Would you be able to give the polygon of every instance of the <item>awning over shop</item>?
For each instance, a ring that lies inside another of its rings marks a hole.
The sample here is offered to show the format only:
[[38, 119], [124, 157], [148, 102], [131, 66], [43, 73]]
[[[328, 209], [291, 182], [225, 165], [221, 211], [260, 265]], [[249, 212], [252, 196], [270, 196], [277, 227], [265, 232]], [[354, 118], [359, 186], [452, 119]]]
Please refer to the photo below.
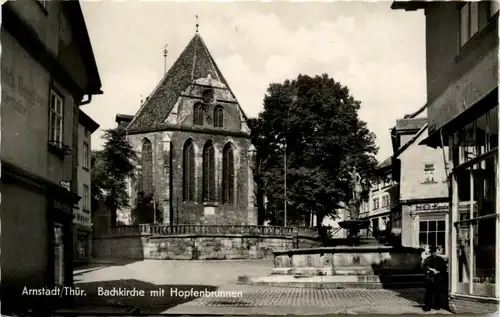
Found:
[[449, 121], [440, 128], [434, 131], [429, 130], [428, 137], [423, 140], [418, 144], [425, 145], [436, 148], [442, 145], [444, 146], [448, 146], [448, 137], [472, 121], [498, 105], [498, 87], [496, 87], [482, 99], [475, 104], [469, 107]]

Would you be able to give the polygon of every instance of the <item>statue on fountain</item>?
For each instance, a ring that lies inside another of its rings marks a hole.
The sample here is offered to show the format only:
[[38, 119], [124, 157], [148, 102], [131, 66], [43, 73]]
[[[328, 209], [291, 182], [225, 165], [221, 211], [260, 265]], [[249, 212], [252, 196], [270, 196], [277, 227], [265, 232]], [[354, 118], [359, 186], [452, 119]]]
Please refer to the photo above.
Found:
[[359, 207], [361, 199], [361, 194], [363, 189], [362, 186], [362, 178], [358, 172], [357, 173], [356, 167], [353, 167], [352, 172], [350, 172], [351, 179], [350, 183], [352, 192], [352, 196], [349, 204], [350, 210], [350, 220], [359, 220]]
[[369, 225], [369, 221], [359, 219], [359, 215], [361, 199], [361, 194], [363, 190], [362, 184], [363, 180], [361, 176], [357, 171], [355, 167], [353, 167], [352, 171], [349, 173], [351, 178], [350, 181], [350, 187], [352, 192], [351, 197], [348, 208], [349, 208], [349, 219], [341, 222], [339, 224], [341, 227], [347, 230], [347, 240], [350, 245], [355, 245], [359, 244], [359, 234], [361, 229], [367, 229]]

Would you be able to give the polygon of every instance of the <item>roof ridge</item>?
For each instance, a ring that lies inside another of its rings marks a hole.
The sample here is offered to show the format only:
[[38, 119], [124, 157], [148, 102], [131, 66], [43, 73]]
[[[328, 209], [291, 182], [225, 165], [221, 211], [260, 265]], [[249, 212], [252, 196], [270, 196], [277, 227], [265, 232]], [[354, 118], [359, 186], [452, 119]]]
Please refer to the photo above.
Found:
[[[153, 90], [148, 96], [145, 101], [140, 107], [129, 124], [127, 125], [127, 129], [135, 122], [141, 112], [144, 108], [150, 101], [150, 97], [153, 96], [166, 79], [170, 72], [176, 65], [179, 61], [179, 59], [185, 52], [189, 46], [189, 42], [184, 49], [179, 55], [175, 61], [168, 70], [162, 77], [156, 86]], [[194, 38], [190, 41], [191, 42]]]
[[[217, 80], [221, 82], [223, 81], [220, 78], [218, 73], [221, 71], [215, 66], [216, 64], [212, 57], [212, 55], [208, 49], [201, 36], [200, 34], [199, 36], [199, 40], [201, 41], [202, 47], [203, 48], [204, 48], [208, 56], [210, 57], [209, 60], [212, 66], [216, 72], [215, 71], [215, 76], [217, 76]], [[229, 89], [229, 86], [226, 82], [226, 85]], [[194, 72], [194, 67], [193, 70]]]
[[[194, 43], [194, 51], [192, 64], [191, 71], [191, 81], [194, 81], [194, 73], [196, 65], [195, 63], [196, 63], [197, 43]], [[193, 38], [193, 41], [198, 38], [200, 37], [199, 33], [197, 32]], [[188, 45], [189, 47], [189, 44]], [[187, 46], [186, 47], [187, 49]]]
[[412, 138], [399, 149], [393, 154], [394, 158], [396, 158], [401, 154], [411, 145], [412, 145], [423, 132], [424, 130], [428, 128], [428, 124], [426, 123]]
[[219, 72], [223, 78], [219, 78], [219, 81], [225, 84], [226, 88], [229, 90], [236, 102], [240, 111], [241, 111], [243, 116], [245, 120], [248, 120], [248, 116], [247, 116], [237, 98], [226, 79], [224, 78], [223, 74], [218, 65], [214, 60], [212, 55], [209, 51], [203, 40], [202, 41], [206, 48], [208, 56], [209, 56], [210, 60], [216, 71], [218, 77]]
[[246, 115], [212, 55], [209, 50], [200, 34], [196, 33], [189, 42], [165, 75], [162, 78], [148, 98], [141, 106], [135, 115], [134, 119], [128, 124], [127, 129], [132, 130], [154, 129], [160, 126], [171, 113], [183, 92], [198, 79], [207, 78], [209, 74], [223, 84], [237, 103], [237, 108], [241, 116], [240, 120], [245, 122], [248, 118]]
[[[163, 82], [166, 78], [168, 74], [168, 71], [167, 71], [151, 93], [148, 96], [142, 104], [139, 109], [134, 116], [134, 117], [131, 121], [127, 126], [127, 127], [133, 123], [135, 123], [134, 122], [138, 116], [138, 115], [143, 109], [149, 101], [151, 96], [157, 91]], [[175, 62], [174, 63], [175, 65]], [[172, 66], [173, 68], [173, 65]]]

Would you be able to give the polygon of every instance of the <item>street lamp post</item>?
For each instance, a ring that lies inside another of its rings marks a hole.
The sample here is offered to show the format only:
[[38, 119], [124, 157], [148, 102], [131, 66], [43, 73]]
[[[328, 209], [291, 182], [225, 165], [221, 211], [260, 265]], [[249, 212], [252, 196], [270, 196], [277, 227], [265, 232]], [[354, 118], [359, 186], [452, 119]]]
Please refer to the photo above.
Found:
[[288, 107], [287, 111], [287, 115], [285, 123], [285, 127], [284, 146], [284, 225], [286, 228], [287, 224], [287, 137], [288, 127], [289, 121], [290, 111], [297, 99], [297, 96], [294, 94], [292, 97], [292, 101], [290, 107]]
[[287, 142], [286, 133], [285, 131], [284, 150], [284, 225], [286, 228], [287, 224]]
[[[254, 187], [255, 183], [253, 182], [253, 178], [258, 171], [256, 170], [258, 169], [257, 162], [258, 161], [257, 154], [257, 150], [253, 144], [249, 148], [248, 152], [249, 156], [249, 163], [250, 169], [252, 180], [252, 187], [250, 188], [252, 195], [252, 199], [254, 204], [257, 203], [258, 199], [258, 195], [256, 195]], [[261, 208], [257, 207], [257, 224], [259, 221], [260, 217], [259, 213], [260, 209]]]

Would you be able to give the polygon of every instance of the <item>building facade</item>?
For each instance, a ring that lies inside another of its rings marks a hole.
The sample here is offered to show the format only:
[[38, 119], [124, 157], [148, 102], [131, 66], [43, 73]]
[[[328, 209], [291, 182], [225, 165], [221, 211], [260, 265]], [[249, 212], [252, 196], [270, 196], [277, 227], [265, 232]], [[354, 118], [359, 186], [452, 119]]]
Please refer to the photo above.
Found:
[[435, 148], [448, 147], [451, 168], [448, 177], [450, 185], [448, 222], [450, 290], [451, 306], [456, 312], [497, 312], [500, 301], [500, 274], [496, 273], [500, 265], [500, 222], [498, 200], [498, 83], [498, 1], [464, 2], [413, 2], [393, 2], [392, 9], [424, 10], [426, 23], [427, 99], [429, 135], [422, 143]]
[[32, 306], [48, 307], [49, 299], [24, 296], [20, 299], [23, 287], [35, 289], [57, 285], [73, 285], [73, 205], [79, 202], [78, 187], [78, 124], [79, 107], [90, 101], [91, 95], [100, 93], [101, 84], [80, 5], [77, 1], [60, 2], [56, 1], [9, 1], [2, 4], [1, 43], [2, 47], [1, 66], [2, 89], [1, 110], [2, 147], [1, 152], [1, 215], [2, 223], [1, 256], [2, 278], [1, 283], [2, 313], [28, 308]]
[[370, 220], [370, 227], [367, 233], [370, 236], [376, 235], [380, 232], [388, 230], [392, 227], [392, 210], [398, 199], [394, 181], [392, 175], [392, 162], [391, 158], [387, 158], [377, 166], [377, 173], [380, 180], [373, 184], [368, 194], [367, 199], [362, 202], [360, 208], [360, 218], [366, 220]]
[[79, 129], [78, 158], [78, 194], [81, 198], [76, 206], [74, 206], [74, 216], [73, 220], [74, 226], [74, 255], [75, 263], [85, 263], [89, 261], [92, 253], [92, 232], [91, 209], [91, 135], [98, 129], [99, 125], [80, 109], [79, 114]]
[[254, 201], [253, 179], [251, 165], [253, 158], [246, 117], [240, 105], [213, 59], [198, 31], [152, 93], [144, 102], [133, 118], [122, 115], [117, 116], [118, 124], [126, 124], [127, 137], [133, 147], [139, 155], [135, 180], [131, 186], [132, 205], [139, 193], [153, 196], [156, 206], [164, 217], [156, 221], [166, 224], [228, 224], [251, 225], [257, 224], [257, 216]]
[[449, 203], [446, 165], [448, 153], [444, 150], [431, 148], [418, 144], [428, 136], [427, 118], [409, 118], [398, 120], [392, 131], [393, 146], [396, 150], [393, 156], [394, 169], [397, 170], [397, 181], [399, 185], [399, 198], [397, 212], [401, 221], [393, 225], [401, 232], [401, 245], [412, 247], [421, 247], [426, 249], [431, 245], [437, 245], [439, 253], [447, 254], [447, 223], [446, 219]]

